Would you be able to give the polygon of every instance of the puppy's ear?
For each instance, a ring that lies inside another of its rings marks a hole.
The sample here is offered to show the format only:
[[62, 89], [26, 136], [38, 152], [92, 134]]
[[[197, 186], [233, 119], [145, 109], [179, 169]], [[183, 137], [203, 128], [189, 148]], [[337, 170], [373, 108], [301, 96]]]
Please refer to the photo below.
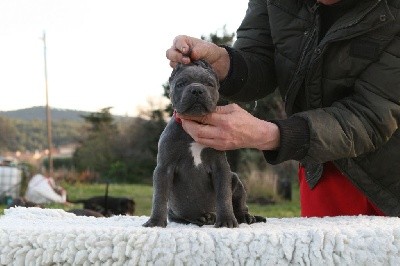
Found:
[[178, 72], [179, 72], [182, 67], [182, 63], [178, 63], [173, 70], [169, 78], [169, 83], [171, 83], [171, 82], [175, 77]]
[[218, 79], [218, 78], [214, 70], [211, 65], [207, 61], [203, 60], [198, 60], [193, 62], [194, 64], [199, 66], [205, 69], [211, 73], [212, 74], [213, 74], [217, 81]]
[[212, 70], [212, 67], [211, 66], [207, 61], [203, 60], [198, 60], [193, 63], [195, 64], [202, 67], [206, 69], [208, 69]]

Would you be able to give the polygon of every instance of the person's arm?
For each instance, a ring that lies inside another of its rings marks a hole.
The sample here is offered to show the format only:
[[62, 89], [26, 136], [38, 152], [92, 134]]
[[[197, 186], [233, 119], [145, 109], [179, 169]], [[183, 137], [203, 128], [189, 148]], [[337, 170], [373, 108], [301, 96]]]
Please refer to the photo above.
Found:
[[306, 120], [310, 129], [310, 145], [307, 154], [303, 160], [307, 162], [318, 163], [344, 158], [354, 157], [374, 151], [387, 142], [394, 132], [399, 129], [400, 118], [400, 36], [396, 36], [383, 52], [378, 61], [371, 63], [359, 76], [355, 82], [353, 94], [334, 103], [329, 107], [312, 110], [296, 114], [295, 116]]
[[[354, 157], [375, 150], [388, 141], [390, 137], [399, 126], [400, 114], [399, 106], [400, 94], [399, 86], [400, 82], [400, 43], [398, 35], [382, 53], [380, 60], [371, 64], [359, 77], [354, 86], [354, 93], [350, 96], [334, 103], [331, 107], [321, 108], [300, 113], [286, 119], [273, 122], [278, 126], [280, 134], [280, 146], [278, 150], [272, 151], [263, 151], [268, 162], [276, 164], [291, 159], [319, 163], [349, 157]], [[246, 16], [238, 31], [237, 40], [232, 51], [230, 51], [231, 61], [230, 73], [222, 84], [221, 91], [223, 95], [239, 101], [255, 99], [275, 88], [275, 78], [273, 68], [273, 48], [268, 23], [262, 24], [255, 17], [268, 17], [267, 11], [267, 4], [263, 1], [254, 0], [250, 2]]]
[[307, 154], [310, 142], [310, 131], [309, 126], [306, 120], [300, 117], [293, 116], [286, 119], [276, 120], [272, 120], [271, 122], [277, 125], [279, 134], [279, 149], [272, 150], [270, 149], [263, 149], [263, 153], [265, 158], [268, 163], [273, 164], [278, 164], [285, 161], [290, 160], [302, 160]]
[[246, 15], [237, 31], [237, 39], [232, 47], [226, 47], [230, 57], [230, 64], [229, 73], [226, 79], [221, 82], [220, 93], [227, 98], [236, 101], [244, 102], [259, 99], [271, 93], [275, 90], [277, 85], [274, 66], [274, 46], [272, 40], [268, 16], [267, 1], [257, 0], [251, 0], [248, 5], [248, 9]]
[[[268, 20], [267, 4], [265, 1], [253, 0], [249, 2], [248, 9], [245, 17], [237, 31], [237, 39], [233, 47], [226, 47], [230, 57], [230, 71], [226, 78], [221, 84], [220, 93], [226, 97], [233, 100], [244, 101], [254, 100], [265, 96], [275, 90], [277, 86], [274, 65], [274, 46], [272, 40], [270, 26]], [[292, 117], [288, 119], [271, 121], [277, 126], [275, 130], [270, 126], [270, 132], [274, 132], [279, 135], [274, 137], [274, 141], [270, 138], [274, 135], [269, 134], [264, 135], [265, 143], [276, 143], [273, 147], [267, 145], [262, 148], [266, 160], [273, 165], [288, 160], [300, 160], [306, 155], [309, 144], [309, 127], [305, 119], [298, 117]]]
[[345, 158], [354, 157], [374, 151], [386, 143], [399, 126], [400, 122], [400, 39], [397, 35], [381, 54], [379, 60], [370, 64], [357, 78], [354, 85], [354, 92], [349, 96], [335, 102], [329, 107], [314, 109], [295, 114], [288, 119], [273, 121], [279, 126], [281, 144], [279, 150], [273, 151], [264, 151], [264, 156], [269, 163], [275, 164], [292, 159], [298, 160], [306, 164], [318, 164]]

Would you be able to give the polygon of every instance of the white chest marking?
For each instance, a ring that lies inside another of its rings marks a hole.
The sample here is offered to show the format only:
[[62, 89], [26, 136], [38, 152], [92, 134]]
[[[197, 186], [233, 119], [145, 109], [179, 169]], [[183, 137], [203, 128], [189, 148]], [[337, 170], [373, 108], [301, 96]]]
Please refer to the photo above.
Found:
[[194, 163], [196, 167], [200, 165], [202, 163], [201, 158], [201, 153], [205, 146], [200, 144], [196, 142], [192, 142], [190, 146], [190, 151], [193, 157]]

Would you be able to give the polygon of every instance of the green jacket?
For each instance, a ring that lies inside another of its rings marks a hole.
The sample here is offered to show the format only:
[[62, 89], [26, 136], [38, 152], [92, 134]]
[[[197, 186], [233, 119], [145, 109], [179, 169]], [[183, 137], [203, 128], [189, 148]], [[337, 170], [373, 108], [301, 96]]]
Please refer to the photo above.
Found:
[[231, 69], [226, 80], [222, 82], [221, 93], [232, 100], [247, 101], [261, 98], [274, 91], [278, 86], [284, 100], [288, 119], [275, 121], [281, 130], [281, 146], [278, 151], [264, 152], [268, 162], [275, 163], [293, 159], [300, 161], [306, 168], [306, 180], [311, 187], [315, 186], [321, 175], [324, 162], [331, 161], [374, 203], [386, 214], [392, 216], [400, 216], [400, 4], [400, 0], [360, 0], [331, 26], [324, 36], [319, 36], [321, 21], [318, 4], [313, 0], [250, 0], [246, 15], [237, 32], [237, 40], [232, 48], [227, 47], [231, 60]]

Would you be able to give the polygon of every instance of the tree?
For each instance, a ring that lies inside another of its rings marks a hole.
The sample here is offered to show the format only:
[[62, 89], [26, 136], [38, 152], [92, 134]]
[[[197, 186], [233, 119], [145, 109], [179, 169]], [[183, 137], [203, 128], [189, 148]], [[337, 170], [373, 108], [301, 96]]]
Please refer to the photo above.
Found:
[[104, 177], [106, 176], [112, 164], [116, 161], [115, 150], [115, 143], [118, 138], [119, 133], [115, 124], [114, 119], [110, 112], [111, 107], [101, 109], [99, 112], [91, 113], [83, 117], [89, 126], [87, 130], [87, 136], [81, 141], [81, 145], [76, 150], [73, 157], [75, 165], [78, 170], [89, 170]]
[[140, 117], [123, 120], [124, 125], [119, 127], [110, 113], [110, 108], [104, 108], [100, 112], [92, 113], [83, 117], [87, 123], [86, 132], [86, 136], [82, 138], [80, 147], [75, 151], [74, 158], [75, 165], [78, 170], [85, 171], [89, 170], [92, 174], [92, 178], [96, 178], [100, 177], [111, 181], [134, 183], [151, 183], [152, 177], [152, 173], [156, 165], [157, 149], [158, 139], [166, 124], [164, 117], [164, 113], [158, 109], [151, 110]]
[[141, 114], [141, 117], [137, 118], [126, 131], [119, 145], [120, 157], [126, 165], [129, 176], [128, 178], [130, 182], [151, 183], [152, 181], [152, 174], [156, 165], [156, 161], [158, 149], [158, 141], [160, 136], [166, 125], [165, 114], [161, 108], [151, 110]]
[[98, 132], [103, 130], [106, 129], [115, 129], [115, 125], [113, 124], [114, 120], [113, 116], [111, 115], [110, 110], [113, 107], [107, 107], [102, 109], [98, 112], [91, 113], [87, 115], [82, 115], [85, 121], [91, 125], [90, 131], [94, 132]]
[[[46, 125], [45, 121], [36, 119], [34, 120], [17, 119], [9, 119], [10, 123], [15, 130], [13, 130], [13, 141], [8, 141], [6, 148], [10, 151], [30, 151], [41, 150], [47, 147], [47, 140]], [[71, 120], [52, 120], [53, 142], [54, 148], [64, 144], [75, 143], [80, 136], [82, 136], [82, 126], [83, 122]]]
[[0, 116], [0, 151], [11, 150], [17, 145], [16, 140], [16, 135], [17, 131], [15, 126], [11, 121], [11, 120], [5, 117]]
[[211, 32], [209, 36], [201, 36], [201, 39], [204, 40], [211, 42], [218, 45], [232, 45], [235, 37], [235, 33], [228, 33], [227, 29], [226, 31], [226, 26], [225, 24], [222, 28], [222, 29], [215, 31], [217, 32], [212, 33]]

